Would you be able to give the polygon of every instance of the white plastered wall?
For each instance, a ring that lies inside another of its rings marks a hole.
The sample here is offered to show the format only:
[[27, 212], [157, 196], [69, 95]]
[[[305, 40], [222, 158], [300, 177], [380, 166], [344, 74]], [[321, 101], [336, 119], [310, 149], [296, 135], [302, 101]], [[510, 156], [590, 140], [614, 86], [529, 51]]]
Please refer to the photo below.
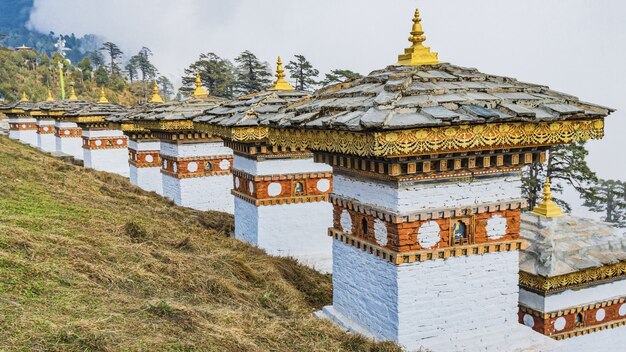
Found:
[[160, 167], [138, 168], [133, 165], [129, 165], [130, 179], [131, 183], [147, 191], [151, 192], [155, 192], [161, 195], [163, 194], [163, 181]]
[[605, 352], [621, 352], [626, 350], [626, 326], [622, 326], [620, 327], [599, 331], [588, 334], [565, 339], [557, 342], [557, 347], [556, 351], [561, 352], [594, 352], [598, 351]]
[[161, 143], [157, 141], [141, 141], [129, 140], [129, 149], [131, 149], [137, 151], [160, 151], [160, 147]]
[[[225, 175], [187, 178], [179, 179], [168, 175], [162, 174], [163, 186], [163, 195], [171, 199], [178, 205], [204, 211], [209, 210], [221, 211], [229, 213], [234, 213], [234, 201], [231, 193], [232, 187], [232, 175]], [[160, 142], [160, 152], [162, 156], [167, 156], [177, 158], [200, 157], [223, 156], [232, 155], [232, 150], [224, 146], [222, 142], [196, 143], [176, 143]]]
[[332, 239], [327, 234], [327, 230], [332, 224], [332, 205], [327, 202], [319, 202], [262, 206], [258, 207], [241, 199], [235, 197], [235, 238], [263, 249], [270, 255], [293, 257], [302, 263], [319, 271], [327, 273], [332, 271]]
[[231, 149], [224, 146], [223, 142], [196, 143], [175, 143], [161, 142], [160, 147], [160, 151], [161, 155], [166, 156], [184, 158], [190, 157], [213, 156], [232, 155], [233, 153]]
[[255, 176], [276, 175], [311, 173], [331, 172], [333, 170], [329, 165], [320, 163], [315, 163], [312, 157], [299, 159], [270, 159], [258, 161], [235, 154], [233, 162], [233, 168], [237, 170], [242, 171]]
[[454, 209], [458, 207], [471, 206], [521, 198], [521, 179], [519, 175], [500, 176], [476, 179], [471, 182], [423, 183], [398, 187], [354, 179], [344, 175], [334, 174], [334, 193], [341, 196], [357, 200], [362, 203], [403, 213], [413, 212], [426, 209], [443, 208]]
[[[83, 148], [84, 167], [90, 168], [101, 171], [119, 174], [125, 177], [129, 177], [130, 173], [128, 162], [128, 148], [104, 149], [91, 149]], [[126, 139], [122, 131], [114, 130], [98, 130], [92, 131], [88, 130], [83, 130], [83, 136], [91, 138], [112, 137], [121, 137], [118, 139], [122, 140]]]
[[[55, 136], [54, 133], [49, 133], [41, 134], [37, 133], [37, 147], [43, 151], [50, 152], [55, 152], [56, 150]], [[46, 132], [51, 131], [49, 132], [54, 132], [54, 120], [37, 120], [37, 126], [41, 126], [47, 129]]]
[[[71, 156], [79, 160], [83, 160], [82, 137], [62, 137], [55, 136], [56, 152], [66, 154]], [[55, 121], [55, 128], [78, 128], [77, 124], [68, 122]]]
[[234, 213], [234, 202], [233, 197], [230, 192], [232, 188], [232, 175], [224, 175], [203, 177], [183, 178], [181, 179], [167, 175], [162, 174], [163, 184], [163, 195], [173, 200], [177, 205], [203, 211], [212, 210], [230, 213]]
[[[37, 135], [36, 130], [18, 130], [20, 131], [13, 130], [9, 130], [9, 138], [15, 139], [25, 144], [28, 144], [34, 147], [37, 147]], [[9, 123], [20, 123], [18, 124], [27, 123], [35, 123], [37, 119], [31, 118], [8, 118]]]
[[[276, 205], [256, 206], [235, 197], [235, 237], [263, 249], [271, 255], [293, 257], [302, 263], [323, 272], [332, 272], [332, 240], [327, 234], [328, 228], [332, 226], [332, 205], [328, 202], [299, 203]], [[267, 159], [255, 160], [236, 154], [233, 158], [233, 169], [256, 176], [302, 174], [331, 172], [332, 168], [328, 164], [315, 163], [312, 157], [302, 158]]]
[[[163, 179], [160, 166], [154, 167], [138, 168], [133, 165], [129, 165], [130, 177], [131, 183], [147, 191], [154, 192], [163, 196]], [[159, 152], [161, 143], [158, 141], [143, 141], [129, 140], [129, 149], [134, 150], [139, 152], [146, 151]]]
[[517, 290], [518, 252], [507, 252], [451, 258], [397, 266], [375, 256], [335, 240], [333, 246], [333, 306], [325, 308], [321, 315], [333, 320], [343, 327], [360, 332], [380, 340], [394, 340], [410, 350], [426, 347], [433, 351], [550, 351], [554, 341], [517, 323]]
[[125, 177], [129, 177], [130, 171], [128, 161], [128, 148], [108, 149], [84, 149], [84, 166], [96, 170], [118, 174]]

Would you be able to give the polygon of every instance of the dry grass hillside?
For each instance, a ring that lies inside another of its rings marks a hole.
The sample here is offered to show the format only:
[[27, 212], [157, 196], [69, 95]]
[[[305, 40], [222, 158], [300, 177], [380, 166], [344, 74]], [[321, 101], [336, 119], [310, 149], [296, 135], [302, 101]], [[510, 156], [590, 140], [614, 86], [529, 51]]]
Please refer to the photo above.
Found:
[[327, 322], [313, 318], [312, 313], [331, 302], [331, 278], [296, 264], [293, 260], [268, 257], [263, 252], [226, 237], [233, 225], [232, 217], [219, 213], [204, 213], [178, 207], [154, 194], [147, 193], [133, 186], [124, 178], [84, 169], [54, 158], [0, 136], [0, 351], [161, 351], [397, 351], [397, 347], [389, 343], [374, 343], [361, 337], [346, 334]]

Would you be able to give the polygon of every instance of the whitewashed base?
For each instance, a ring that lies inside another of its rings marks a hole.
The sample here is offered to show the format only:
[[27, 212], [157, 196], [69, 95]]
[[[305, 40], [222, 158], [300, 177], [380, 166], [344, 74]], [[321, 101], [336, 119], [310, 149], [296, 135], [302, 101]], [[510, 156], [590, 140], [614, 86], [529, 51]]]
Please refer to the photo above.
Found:
[[55, 138], [54, 134], [37, 134], [37, 145], [39, 149], [43, 151], [53, 153], [51, 152], [56, 152], [56, 147]]
[[160, 195], [163, 195], [163, 181], [160, 167], [142, 168], [138, 168], [133, 165], [129, 165], [130, 177], [131, 183], [147, 191], [151, 192], [155, 192]]
[[84, 158], [84, 166], [95, 170], [108, 172], [118, 174], [128, 178], [130, 174], [128, 160], [128, 148], [110, 149], [87, 149], [83, 148]]
[[78, 160], [83, 160], [82, 137], [62, 138], [55, 136], [55, 143], [57, 152], [69, 155]]
[[235, 238], [263, 249], [270, 255], [292, 257], [300, 262], [321, 272], [328, 273], [332, 272], [332, 238], [327, 235], [328, 229], [332, 224], [332, 205], [327, 202], [321, 202], [290, 204], [267, 206], [257, 206], [235, 197]]
[[393, 340], [409, 350], [417, 350], [423, 347], [435, 351], [551, 351], [553, 340], [517, 323], [518, 252], [506, 252], [435, 260], [398, 266], [338, 241], [333, 241], [333, 306], [325, 308], [319, 315], [335, 321], [345, 328], [365, 334], [378, 340]]
[[233, 196], [231, 195], [232, 183], [232, 175], [187, 178], [179, 179], [168, 175], [162, 174], [163, 182], [163, 195], [168, 198], [174, 201], [177, 205], [203, 211], [212, 210], [225, 212], [233, 214], [234, 212]]
[[35, 130], [22, 130], [18, 131], [12, 130], [10, 131], [9, 132], [9, 138], [13, 139], [18, 140], [22, 143], [30, 145], [34, 147], [37, 147], [37, 134]]
[[609, 352], [617, 352], [626, 351], [626, 326], [600, 331], [585, 335], [570, 338], [558, 341], [556, 351], [561, 352], [592, 352], [596, 351]]

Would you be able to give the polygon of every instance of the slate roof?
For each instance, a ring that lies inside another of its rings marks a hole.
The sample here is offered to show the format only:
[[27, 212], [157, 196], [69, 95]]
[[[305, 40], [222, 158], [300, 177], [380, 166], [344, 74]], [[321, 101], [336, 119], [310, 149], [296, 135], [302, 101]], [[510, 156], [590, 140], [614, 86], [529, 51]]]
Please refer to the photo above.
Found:
[[84, 105], [77, 105], [72, 109], [68, 111], [64, 114], [64, 117], [75, 117], [98, 116], [107, 116], [125, 114], [128, 110], [128, 108], [116, 104], [108, 103], [91, 103]]
[[226, 102], [215, 108], [208, 110], [203, 114], [194, 119], [195, 122], [205, 122], [211, 124], [229, 127], [244, 126], [257, 126], [263, 124], [267, 124], [278, 116], [281, 116], [281, 112], [289, 105], [308, 98], [310, 94], [299, 91], [287, 91], [277, 90], [275, 91], [264, 91], [240, 97], [238, 99]]
[[528, 247], [520, 252], [520, 269], [525, 272], [546, 277], [551, 277], [616, 263], [622, 261], [626, 261], [626, 229], [616, 228], [607, 223], [565, 215], [557, 218], [546, 218], [530, 213], [522, 214], [521, 230], [521, 237], [525, 239]]
[[191, 120], [201, 114], [205, 111], [225, 102], [226, 99], [215, 97], [207, 98], [191, 98], [163, 103], [155, 104], [148, 104], [138, 107], [127, 114], [116, 117], [107, 118], [107, 121], [116, 122], [162, 121]]
[[1, 104], [0, 107], [0, 112], [4, 112], [5, 113], [11, 110], [21, 110], [28, 111], [36, 109], [43, 103], [41, 102], [19, 101], [15, 102], [6, 104]]
[[83, 109], [86, 107], [96, 103], [92, 102], [83, 100], [57, 100], [59, 101], [46, 102], [42, 102], [39, 108], [43, 111], [52, 112], [62, 112], [67, 113], [72, 112]]
[[259, 123], [285, 127], [351, 130], [387, 130], [467, 124], [480, 124], [494, 122], [529, 121], [538, 122], [571, 119], [585, 119], [608, 116], [612, 109], [579, 101], [576, 97], [551, 90], [545, 86], [521, 82], [516, 79], [482, 73], [473, 68], [466, 68], [445, 63], [437, 65], [417, 66], [391, 66], [371, 73], [363, 78], [321, 89], [309, 100], [294, 104], [270, 119], [265, 119]]

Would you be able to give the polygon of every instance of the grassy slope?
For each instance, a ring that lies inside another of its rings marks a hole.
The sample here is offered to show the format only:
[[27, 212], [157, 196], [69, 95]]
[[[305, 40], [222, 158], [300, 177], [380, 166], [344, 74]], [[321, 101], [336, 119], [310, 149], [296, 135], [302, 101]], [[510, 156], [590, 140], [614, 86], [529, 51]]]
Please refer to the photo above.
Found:
[[0, 350], [82, 350], [309, 351], [394, 351], [398, 348], [388, 343], [374, 344], [361, 337], [348, 335], [326, 322], [312, 317], [312, 313], [331, 301], [331, 279], [286, 259], [268, 257], [262, 252], [225, 236], [232, 226], [232, 217], [218, 213], [204, 213], [178, 207], [156, 195], [144, 192], [133, 186], [124, 178], [81, 168], [53, 158], [0, 135]]

